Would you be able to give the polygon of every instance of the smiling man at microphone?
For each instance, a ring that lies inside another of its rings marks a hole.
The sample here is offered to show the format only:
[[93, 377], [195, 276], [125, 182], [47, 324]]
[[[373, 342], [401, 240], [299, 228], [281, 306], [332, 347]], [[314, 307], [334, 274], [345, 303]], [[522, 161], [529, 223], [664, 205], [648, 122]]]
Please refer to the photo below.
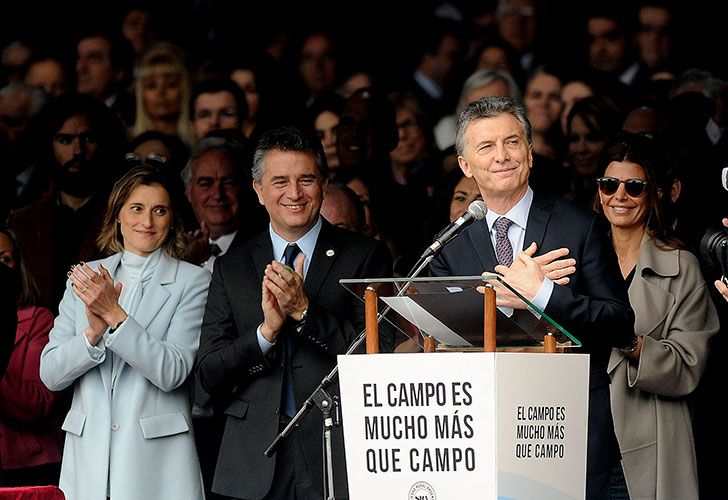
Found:
[[[465, 175], [475, 179], [488, 210], [484, 219], [476, 221], [440, 250], [429, 266], [432, 276], [463, 276], [495, 271], [528, 299], [581, 340], [585, 351], [590, 354], [589, 426], [587, 460], [587, 499], [608, 499], [609, 480], [613, 473], [619, 473], [619, 455], [611, 417], [609, 398], [609, 378], [606, 370], [611, 348], [628, 346], [634, 334], [634, 314], [629, 305], [627, 291], [607, 235], [607, 230], [594, 213], [533, 191], [527, 183], [533, 162], [531, 128], [524, 105], [511, 98], [487, 97], [468, 105], [458, 117], [456, 144], [459, 164]], [[496, 301], [499, 306], [524, 307], [500, 290]]]

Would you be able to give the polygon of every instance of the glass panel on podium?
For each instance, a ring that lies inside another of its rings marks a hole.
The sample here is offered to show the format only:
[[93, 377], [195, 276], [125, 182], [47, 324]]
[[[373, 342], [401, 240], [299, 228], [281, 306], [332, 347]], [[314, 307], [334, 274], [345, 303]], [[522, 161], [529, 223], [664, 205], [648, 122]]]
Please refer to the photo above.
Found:
[[418, 352], [422, 345], [425, 334], [432, 337], [438, 341], [438, 350], [482, 350], [484, 342], [484, 302], [483, 287], [493, 287], [501, 300], [507, 298], [511, 307], [498, 306], [496, 314], [496, 342], [498, 349], [522, 351], [543, 350], [545, 335], [553, 335], [558, 351], [581, 347], [581, 342], [563, 327], [524, 297], [495, 273], [485, 273], [480, 276], [463, 276], [373, 279], [343, 279], [339, 282], [361, 300], [365, 300], [366, 288], [374, 289], [378, 298], [378, 310], [382, 319], [392, 325], [400, 334], [395, 343], [395, 352]]

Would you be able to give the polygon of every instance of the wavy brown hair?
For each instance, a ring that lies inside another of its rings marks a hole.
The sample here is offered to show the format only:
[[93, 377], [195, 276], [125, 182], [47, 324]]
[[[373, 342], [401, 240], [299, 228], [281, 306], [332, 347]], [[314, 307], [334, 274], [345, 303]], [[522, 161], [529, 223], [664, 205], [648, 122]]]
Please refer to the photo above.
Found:
[[[639, 165], [645, 174], [647, 184], [645, 192], [649, 206], [649, 210], [645, 222], [645, 230], [660, 249], [679, 249], [684, 248], [684, 244], [672, 233], [666, 223], [660, 198], [660, 190], [664, 183], [663, 177], [667, 167], [667, 159], [662, 152], [659, 144], [652, 138], [644, 134], [634, 134], [622, 131], [612, 142], [606, 144], [600, 156], [599, 163], [599, 172], [602, 176], [611, 162], [629, 162]], [[596, 193], [593, 208], [603, 216], [604, 212], [600, 202], [599, 192]]]
[[170, 256], [176, 258], [183, 258], [186, 253], [186, 244], [184, 236], [183, 220], [181, 215], [179, 195], [167, 173], [160, 169], [143, 166], [139, 166], [130, 170], [121, 178], [115, 184], [109, 198], [102, 228], [96, 243], [100, 250], [105, 253], [110, 254], [122, 251], [124, 247], [123, 237], [117, 220], [121, 209], [135, 188], [141, 185], [162, 187], [169, 194], [172, 216], [172, 225], [162, 248]]

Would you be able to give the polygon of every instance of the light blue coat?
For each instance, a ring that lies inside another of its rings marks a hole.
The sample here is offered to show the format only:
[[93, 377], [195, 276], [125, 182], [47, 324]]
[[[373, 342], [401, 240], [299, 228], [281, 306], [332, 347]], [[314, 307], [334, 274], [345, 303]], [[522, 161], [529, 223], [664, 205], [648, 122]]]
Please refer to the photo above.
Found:
[[[88, 348], [83, 331], [88, 325], [84, 304], [68, 285], [59, 307], [59, 314], [41, 356], [40, 377], [50, 390], [61, 390], [74, 385], [73, 401], [62, 427], [66, 434], [60, 485], [67, 498], [77, 500], [104, 500], [109, 492], [113, 500], [169, 499], [204, 499], [201, 476], [191, 425], [188, 375], [192, 372], [199, 344], [201, 325], [210, 277], [210, 272], [162, 254], [155, 273], [145, 288], [141, 305], [133, 318], [131, 314], [113, 334], [107, 334], [97, 343], [98, 350]], [[95, 270], [100, 262], [114, 276], [122, 256], [118, 253], [108, 258], [88, 264]], [[119, 364], [116, 375], [112, 376], [112, 355], [126, 361]]]

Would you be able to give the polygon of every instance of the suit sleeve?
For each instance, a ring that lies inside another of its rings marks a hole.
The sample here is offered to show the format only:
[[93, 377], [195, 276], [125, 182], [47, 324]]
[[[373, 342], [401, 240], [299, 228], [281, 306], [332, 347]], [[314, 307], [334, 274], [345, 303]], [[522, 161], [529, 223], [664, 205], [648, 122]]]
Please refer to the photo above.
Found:
[[154, 385], [163, 391], [170, 392], [182, 385], [192, 373], [199, 345], [201, 324], [210, 280], [209, 272], [203, 269], [194, 267], [194, 273], [181, 280], [185, 286], [165, 334], [161, 335], [153, 335], [142, 327], [132, 316], [128, 316], [120, 328], [107, 338], [105, 346], [119, 356]]
[[429, 266], [429, 275], [435, 277], [439, 277], [448, 276], [452, 275], [451, 269], [443, 253], [439, 253], [430, 263]]
[[696, 259], [691, 254], [680, 261], [679, 286], [675, 292], [675, 302], [665, 318], [669, 326], [663, 338], [655, 338], [645, 334], [638, 364], [630, 363], [628, 371], [628, 383], [632, 387], [664, 397], [683, 397], [689, 394], [696, 388], [707, 363], [710, 338], [719, 330], [718, 316], [703, 279]]
[[626, 286], [621, 276], [615, 252], [612, 247], [601, 219], [594, 217], [587, 232], [581, 256], [577, 256], [577, 269], [579, 273], [579, 285], [573, 288], [568, 286], [555, 286], [546, 308], [545, 312], [584, 343], [585, 347], [622, 347], [628, 344], [634, 332], [634, 314], [629, 304]]
[[[306, 341], [310, 342], [324, 352], [333, 356], [344, 353], [356, 337], [365, 327], [365, 306], [361, 300], [355, 299], [352, 317], [342, 316], [340, 311], [332, 311], [314, 304], [309, 305], [308, 318], [300, 331], [294, 329], [294, 332]], [[368, 254], [356, 274], [355, 278], [378, 278], [391, 277], [392, 269], [391, 255], [387, 247], [380, 242], [376, 243]], [[380, 339], [380, 350], [385, 352], [393, 350], [393, 334], [384, 327]]]
[[[248, 312], [255, 308], [255, 318], [246, 318], [245, 331], [239, 331], [233, 312], [233, 303], [251, 299], [252, 294], [242, 298], [230, 291], [232, 286], [226, 278], [231, 271], [231, 260], [224, 262], [216, 262], [203, 322], [202, 337], [197, 369], [197, 374], [204, 390], [213, 396], [228, 395], [237, 386], [246, 384], [249, 380], [267, 373], [276, 367], [282, 351], [280, 341], [266, 356], [262, 353], [257, 338], [256, 329], [262, 319], [259, 300], [254, 304], [245, 304]], [[364, 304], [352, 296], [354, 303], [352, 317], [347, 317], [339, 311], [333, 311], [311, 301], [304, 325], [300, 329], [290, 320], [284, 327], [281, 335], [293, 335], [333, 358], [339, 353], [343, 353], [364, 326]], [[348, 277], [373, 278], [391, 276], [392, 267], [390, 252], [384, 244], [377, 243]], [[393, 348], [393, 336], [386, 331], [380, 344], [382, 351]]]
[[[232, 302], [252, 301], [255, 295], [251, 293], [243, 297], [233, 294], [230, 289], [230, 281], [225, 278], [233, 268], [221, 259], [216, 259], [203, 319], [201, 341], [196, 372], [203, 389], [211, 395], [228, 394], [234, 386], [244, 382], [249, 378], [272, 366], [272, 361], [281, 351], [276, 345], [267, 356], [263, 354], [258, 344], [256, 332], [257, 325], [254, 319], [243, 326], [249, 330], [240, 332], [234, 318]], [[259, 299], [256, 304], [244, 304], [247, 309], [260, 308]], [[247, 283], [251, 287], [256, 285]]]
[[49, 341], [42, 350], [40, 362], [40, 378], [49, 390], [60, 391], [70, 386], [78, 378], [91, 369], [101, 364], [106, 359], [103, 351], [98, 355], [92, 355], [87, 347], [86, 338], [83, 333], [85, 326], [78, 329], [76, 319], [76, 309], [80, 308], [83, 315], [85, 306], [75, 295], [71, 288], [69, 280], [59, 307], [59, 313], [49, 334]]

